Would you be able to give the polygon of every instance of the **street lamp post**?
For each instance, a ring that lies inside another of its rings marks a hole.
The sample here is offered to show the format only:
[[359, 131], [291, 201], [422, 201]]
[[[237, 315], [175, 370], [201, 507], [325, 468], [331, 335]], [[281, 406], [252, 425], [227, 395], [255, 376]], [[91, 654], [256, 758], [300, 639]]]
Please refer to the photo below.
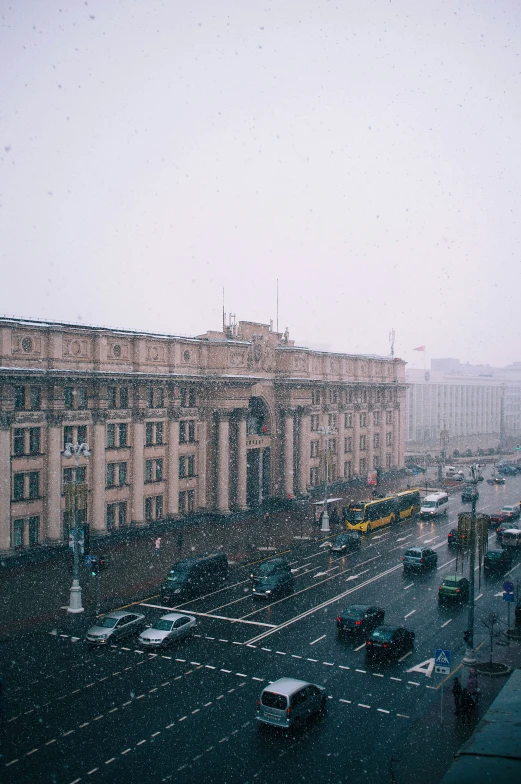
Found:
[[73, 546], [73, 579], [70, 594], [69, 604], [67, 608], [67, 612], [72, 613], [80, 613], [84, 611], [82, 603], [82, 594], [79, 579], [79, 558], [78, 535], [78, 465], [80, 456], [89, 457], [90, 453], [89, 446], [85, 443], [78, 444], [66, 443], [63, 456], [67, 458], [74, 456], [75, 460], [74, 495], [73, 496], [74, 501], [73, 516], [74, 525]]
[[323, 450], [325, 466], [324, 479], [325, 488], [324, 489], [324, 509], [322, 515], [322, 521], [321, 532], [327, 533], [330, 532], [329, 517], [327, 507], [328, 483], [328, 448], [327, 437], [335, 433], [337, 431], [333, 428], [328, 426], [323, 426], [317, 430], [324, 436], [324, 450]]
[[471, 468], [472, 478], [470, 481], [473, 485], [472, 506], [469, 539], [469, 583], [468, 614], [466, 648], [465, 656], [462, 661], [466, 666], [473, 666], [477, 660], [474, 651], [474, 606], [475, 600], [474, 596], [475, 588], [474, 580], [475, 568], [476, 525], [477, 486], [479, 479], [479, 466], [474, 464]]

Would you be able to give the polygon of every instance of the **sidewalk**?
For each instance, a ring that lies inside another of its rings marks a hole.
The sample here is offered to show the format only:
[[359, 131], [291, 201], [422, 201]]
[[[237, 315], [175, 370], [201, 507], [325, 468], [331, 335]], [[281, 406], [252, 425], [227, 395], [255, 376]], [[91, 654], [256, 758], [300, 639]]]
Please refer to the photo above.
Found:
[[[443, 705], [443, 724], [440, 720], [440, 689], [432, 693], [436, 695], [429, 710], [415, 722], [411, 726], [407, 735], [398, 749], [393, 750], [392, 772], [395, 776], [390, 779], [397, 784], [438, 784], [451, 764], [457, 751], [471, 736], [493, 701], [506, 683], [510, 674], [505, 676], [497, 677], [478, 676], [480, 695], [476, 713], [472, 716], [470, 725], [463, 724], [462, 718], [454, 716], [454, 702], [451, 691], [453, 676], [458, 675], [465, 686], [468, 672], [466, 667], [461, 667], [457, 672], [453, 671], [444, 684]], [[511, 642], [509, 646], [494, 648], [494, 662], [500, 662], [514, 669], [521, 666], [521, 642]], [[479, 661], [488, 661], [488, 651], [484, 648], [478, 654]], [[441, 682], [441, 676], [433, 676], [433, 686], [438, 686]]]

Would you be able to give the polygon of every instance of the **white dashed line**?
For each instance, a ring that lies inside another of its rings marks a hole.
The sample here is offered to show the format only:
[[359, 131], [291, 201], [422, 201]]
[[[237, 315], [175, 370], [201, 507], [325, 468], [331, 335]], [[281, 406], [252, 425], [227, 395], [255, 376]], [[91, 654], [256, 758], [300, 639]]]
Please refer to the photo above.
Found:
[[292, 658], [300, 659], [303, 657], [298, 655], [293, 654], [292, 653]]
[[264, 647], [262, 647], [261, 650], [269, 652], [271, 652], [271, 649]]
[[97, 767], [93, 769], [87, 773], [87, 775], [91, 775], [99, 770], [99, 768]]
[[286, 655], [286, 652], [276, 651], [275, 653], [279, 655]]
[[198, 707], [197, 709], [195, 709], [191, 712], [192, 714], [193, 715], [201, 711], [200, 710]]
[[245, 674], [241, 673], [237, 672], [236, 674], [235, 672], [236, 676], [241, 677], [249, 677]]
[[63, 733], [62, 737], [65, 737], [73, 733], [74, 731], [75, 730], [71, 730], [64, 733]]
[[260, 682], [263, 682], [264, 679], [256, 677], [252, 677], [252, 680]]
[[401, 682], [402, 680], [403, 679], [399, 678], [391, 676], [390, 679], [391, 680], [398, 681], [396, 682]]
[[475, 601], [479, 600], [481, 597], [482, 599], [483, 593], [479, 593], [481, 594], [478, 594], [478, 596], [476, 596]]
[[177, 662], [185, 663], [186, 661], [185, 659], [177, 658], [174, 660]]
[[105, 761], [105, 765], [111, 764], [114, 760], [115, 762], [115, 758], [114, 757], [112, 758], [108, 759], [110, 760]]
[[162, 658], [167, 660], [171, 660], [173, 658], [170, 656], [162, 655]]
[[131, 750], [132, 749], [128, 748], [126, 749], [120, 753], [122, 754], [120, 755], [124, 755], [130, 752]]
[[404, 587], [404, 590], [406, 590], [414, 585], [414, 583], [412, 583]]
[[138, 746], [139, 746], [147, 742], [146, 739], [144, 739], [140, 741], [135, 745]]
[[339, 665], [340, 670], [341, 669], [348, 670], [350, 669], [350, 667], [342, 665]]
[[37, 751], [38, 751], [38, 748], [35, 748], [30, 751], [26, 753], [26, 756], [29, 756], [33, 754]]
[[151, 736], [151, 738], [153, 738], [159, 735], [160, 733], [161, 735], [160, 731], [158, 731], [154, 733]]
[[327, 666], [335, 666], [334, 663], [326, 662], [325, 661], [321, 663], [324, 665]]
[[225, 673], [227, 674], [231, 674], [231, 671], [223, 668], [221, 668], [220, 671]]
[[340, 699], [339, 701], [346, 704], [351, 704], [351, 701], [349, 700], [344, 699]]
[[377, 707], [377, 711], [386, 714], [390, 714], [390, 711], [384, 709], [378, 708]]
[[314, 662], [314, 663], [318, 662], [318, 660], [311, 658], [307, 658], [307, 661]]
[[226, 639], [219, 638], [220, 643], [221, 642], [225, 642], [225, 643], [229, 641]]
[[358, 647], [354, 649], [355, 651], [356, 652], [360, 650], [365, 647], [365, 642], [363, 643]]
[[370, 709], [371, 706], [364, 704], [358, 703], [358, 706], [363, 708]]
[[453, 619], [452, 618], [448, 620], [443, 624], [442, 624], [441, 628], [447, 627], [446, 626], [450, 623], [451, 623]]
[[410, 612], [406, 615], [403, 617], [406, 619], [416, 612], [416, 610], [414, 610]]
[[408, 684], [418, 686], [420, 686], [420, 683], [411, 681], [408, 681]]
[[410, 717], [410, 716], [398, 713], [397, 712], [397, 717], [405, 718], [409, 719]]
[[178, 723], [183, 721], [187, 719], [187, 716], [186, 715], [182, 717], [178, 720]]
[[123, 706], [126, 706], [131, 704], [132, 700], [128, 701], [124, 703], [123, 702]]
[[158, 687], [153, 687], [155, 688], [150, 689], [148, 693], [149, 693], [149, 694], [157, 691], [158, 689]]
[[366, 671], [365, 670], [357, 669], [355, 671], [362, 674], [366, 674]]
[[213, 670], [217, 669], [216, 668], [216, 667], [211, 665], [205, 665], [205, 668]]
[[161, 687], [165, 687], [169, 685], [170, 685], [170, 681], [168, 681], [163, 683], [162, 682]]
[[379, 673], [373, 673], [371, 674], [375, 677], [379, 677], [383, 678], [384, 676], [383, 674]]
[[212, 703], [212, 701], [209, 702], [205, 704], [204, 703], [204, 707], [207, 707], [211, 705]]
[[80, 725], [79, 724], [79, 728], [82, 728], [89, 725], [90, 723], [91, 722], [86, 722], [84, 723]]
[[55, 742], [56, 742], [57, 739], [55, 738], [45, 743], [45, 745], [50, 745]]

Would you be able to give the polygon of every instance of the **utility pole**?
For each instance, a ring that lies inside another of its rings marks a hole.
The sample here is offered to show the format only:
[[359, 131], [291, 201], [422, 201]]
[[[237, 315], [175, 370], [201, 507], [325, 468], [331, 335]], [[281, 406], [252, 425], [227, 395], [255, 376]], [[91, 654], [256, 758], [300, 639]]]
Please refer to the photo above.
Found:
[[473, 485], [472, 506], [469, 537], [469, 571], [468, 619], [467, 623], [466, 642], [467, 646], [465, 656], [461, 662], [467, 666], [473, 666], [477, 660], [474, 651], [474, 609], [475, 597], [474, 599], [475, 585], [474, 577], [475, 571], [476, 527], [476, 507], [478, 495], [477, 486], [479, 479], [479, 466], [476, 464], [471, 467], [472, 478], [469, 482]]
[[327, 507], [328, 483], [328, 471], [329, 461], [328, 436], [337, 433], [334, 428], [328, 426], [324, 426], [318, 429], [318, 432], [321, 433], [324, 439], [324, 447], [323, 451], [324, 461], [324, 509], [322, 515], [322, 521], [321, 532], [327, 533], [330, 532], [329, 521], [329, 517]]

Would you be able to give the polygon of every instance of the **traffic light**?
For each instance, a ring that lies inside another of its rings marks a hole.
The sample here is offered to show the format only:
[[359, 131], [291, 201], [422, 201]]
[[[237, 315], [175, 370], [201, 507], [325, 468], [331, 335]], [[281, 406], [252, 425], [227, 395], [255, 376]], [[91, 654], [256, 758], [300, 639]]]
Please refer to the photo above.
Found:
[[470, 640], [470, 632], [471, 631], [468, 630], [464, 631], [463, 636], [464, 642], [468, 644]]

